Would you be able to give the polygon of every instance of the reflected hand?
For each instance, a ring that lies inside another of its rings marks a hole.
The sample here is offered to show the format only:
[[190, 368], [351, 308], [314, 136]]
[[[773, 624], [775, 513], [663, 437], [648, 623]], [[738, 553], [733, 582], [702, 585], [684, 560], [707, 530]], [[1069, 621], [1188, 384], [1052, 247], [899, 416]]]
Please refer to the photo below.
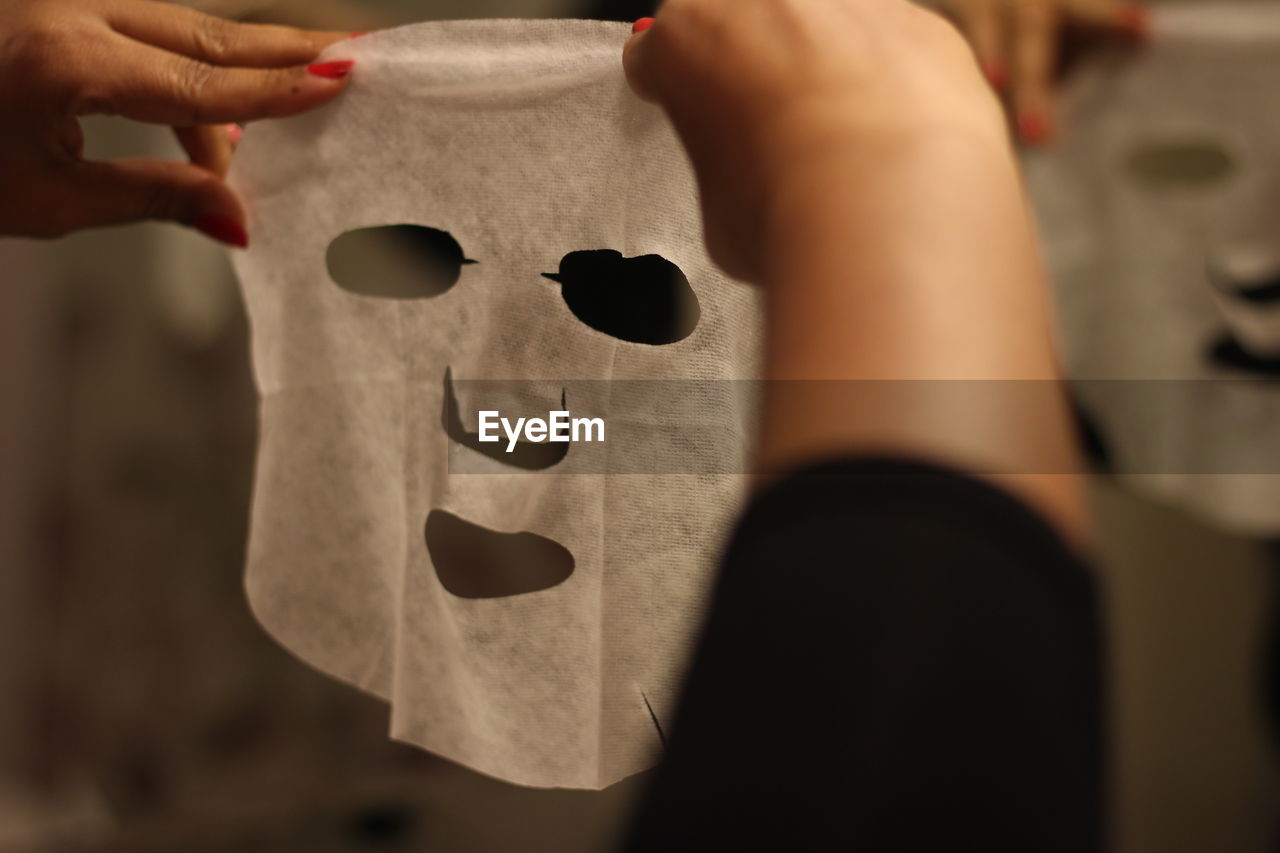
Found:
[[1064, 35], [1071, 31], [1092, 37], [1116, 35], [1133, 39], [1145, 39], [1150, 25], [1145, 7], [1123, 0], [940, 0], [941, 7], [954, 19], [970, 43], [988, 79], [995, 88], [1008, 96], [1017, 134], [1021, 142], [1035, 146], [1051, 140], [1054, 127], [1053, 90]]

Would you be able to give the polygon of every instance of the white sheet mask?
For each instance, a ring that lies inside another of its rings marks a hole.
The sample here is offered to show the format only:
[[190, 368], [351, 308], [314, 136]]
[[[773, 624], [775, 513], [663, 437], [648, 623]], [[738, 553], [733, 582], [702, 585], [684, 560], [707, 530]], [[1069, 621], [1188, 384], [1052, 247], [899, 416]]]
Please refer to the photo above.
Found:
[[1092, 417], [1122, 477], [1143, 490], [1195, 510], [1213, 521], [1248, 532], [1274, 535], [1280, 527], [1280, 383], [1280, 288], [1266, 286], [1280, 281], [1280, 101], [1273, 83], [1280, 68], [1280, 5], [1177, 5], [1155, 10], [1152, 40], [1144, 47], [1094, 59], [1072, 77], [1063, 96], [1060, 139], [1047, 150], [1027, 156], [1029, 183], [1043, 227], [1058, 296], [1068, 368], [1084, 408]]
[[[391, 701], [392, 735], [502, 779], [528, 785], [600, 788], [654, 764], [720, 545], [742, 497], [744, 478], [726, 474], [566, 474], [583, 444], [525, 458], [526, 466], [448, 438], [444, 408], [451, 387], [463, 431], [476, 433], [481, 379], [537, 380], [502, 398], [513, 407], [589, 409], [611, 424], [624, 403], [605, 380], [754, 378], [759, 360], [759, 309], [756, 291], [723, 277], [705, 254], [694, 180], [685, 155], [662, 112], [631, 94], [620, 71], [626, 24], [523, 20], [429, 23], [385, 31], [332, 47], [326, 57], [357, 60], [349, 88], [335, 103], [309, 115], [251, 126], [237, 155], [232, 179], [251, 207], [251, 248], [236, 259], [250, 315], [263, 412], [246, 587], [256, 616], [281, 643], [318, 668]], [[643, 299], [604, 317], [574, 288], [594, 259], [616, 287], [649, 282], [671, 320], [659, 343], [636, 342], [628, 319], [647, 310]], [[751, 413], [730, 395], [718, 411], [672, 405], [628, 410], [655, 445], [678, 441], [703, 418], [747, 424]], [[746, 431], [717, 446], [721, 471], [741, 470]], [[512, 555], [548, 554], [537, 567], [484, 564]], [[604, 452], [620, 459], [642, 450], [608, 436]], [[666, 290], [650, 283], [678, 269], [689, 285]]]

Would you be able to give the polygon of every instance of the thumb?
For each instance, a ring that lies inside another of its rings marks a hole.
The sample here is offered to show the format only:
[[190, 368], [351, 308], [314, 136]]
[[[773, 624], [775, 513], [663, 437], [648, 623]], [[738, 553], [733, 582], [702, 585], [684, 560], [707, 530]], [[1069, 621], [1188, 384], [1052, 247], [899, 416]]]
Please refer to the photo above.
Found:
[[656, 23], [653, 17], [639, 18], [633, 25], [632, 34], [624, 45], [623, 54], [623, 69], [628, 83], [637, 96], [646, 101], [657, 103], [658, 99], [652, 87], [647, 81], [649, 64], [646, 58], [648, 54], [648, 37], [645, 33]]
[[150, 220], [169, 220], [192, 227], [214, 239], [232, 246], [248, 247], [244, 208], [230, 188], [216, 173], [189, 163], [148, 159], [124, 159], [108, 162], [81, 162], [74, 166], [68, 204], [71, 229]]

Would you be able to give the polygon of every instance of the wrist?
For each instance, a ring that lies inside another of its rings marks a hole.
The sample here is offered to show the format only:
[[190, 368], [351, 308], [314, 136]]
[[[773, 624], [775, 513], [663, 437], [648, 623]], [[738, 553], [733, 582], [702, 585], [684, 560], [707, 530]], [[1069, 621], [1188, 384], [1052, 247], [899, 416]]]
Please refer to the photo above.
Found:
[[850, 152], [807, 161], [808, 168], [794, 167], [761, 211], [758, 280], [765, 290], [772, 366], [777, 376], [861, 376], [869, 378], [1046, 378], [1056, 375], [1046, 346], [1049, 306], [1032, 226], [1015, 165], [1007, 144], [979, 134], [941, 133], [850, 147]]
[[852, 252], [867, 258], [886, 253], [928, 253], [933, 235], [970, 231], [977, 253], [984, 238], [992, 237], [992, 222], [1006, 234], [1027, 235], [1026, 213], [1016, 163], [1003, 124], [962, 116], [932, 116], [907, 121], [859, 122], [859, 129], [834, 118], [794, 125], [790, 131], [773, 133], [762, 157], [758, 198], [758, 283], [768, 287], [793, 285], [796, 269], [834, 262]]

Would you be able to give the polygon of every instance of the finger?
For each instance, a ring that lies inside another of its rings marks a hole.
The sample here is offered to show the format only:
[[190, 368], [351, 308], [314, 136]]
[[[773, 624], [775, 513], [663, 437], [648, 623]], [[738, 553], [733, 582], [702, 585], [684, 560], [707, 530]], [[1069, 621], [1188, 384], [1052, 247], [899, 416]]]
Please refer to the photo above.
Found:
[[1005, 56], [1002, 20], [998, 4], [992, 0], [970, 0], [956, 6], [952, 12], [958, 26], [970, 44], [987, 79], [996, 91], [1004, 91], [1008, 82], [1008, 68]]
[[180, 126], [234, 122], [295, 114], [319, 106], [333, 98], [343, 89], [354, 62], [338, 60], [304, 66], [270, 69], [225, 68], [122, 39], [118, 49], [117, 72], [106, 78], [92, 82], [83, 97], [79, 113], [100, 112], [118, 114], [135, 120]]
[[1014, 10], [1012, 95], [1017, 133], [1023, 143], [1035, 146], [1047, 143], [1052, 138], [1052, 84], [1057, 52], [1059, 13], [1053, 0], [1017, 0]]
[[1140, 39], [1146, 39], [1150, 33], [1150, 16], [1148, 11], [1143, 5], [1117, 0], [1072, 0], [1063, 6], [1064, 14], [1068, 21], [1076, 25], [1110, 31]]
[[632, 35], [623, 46], [623, 68], [628, 83], [635, 94], [644, 100], [656, 103], [657, 97], [648, 81], [648, 64], [646, 60], [647, 51], [644, 46], [648, 37], [646, 33], [655, 23], [655, 18], [640, 18], [633, 26]]
[[69, 212], [68, 230], [146, 220], [170, 220], [191, 226], [224, 243], [242, 247], [247, 245], [244, 210], [231, 189], [217, 176], [201, 167], [186, 163], [143, 159], [132, 159], [107, 162], [79, 162], [68, 173], [63, 205]]
[[349, 33], [319, 32], [272, 25], [246, 24], [229, 21], [174, 4], [152, 0], [129, 0], [110, 7], [107, 14], [108, 22], [116, 32], [138, 41], [214, 65], [267, 68], [306, 64], [331, 44], [349, 37]]
[[232, 142], [227, 129], [229, 125], [199, 125], [190, 127], [174, 127], [175, 134], [189, 157], [191, 163], [212, 172], [220, 177], [224, 177], [230, 165]]

